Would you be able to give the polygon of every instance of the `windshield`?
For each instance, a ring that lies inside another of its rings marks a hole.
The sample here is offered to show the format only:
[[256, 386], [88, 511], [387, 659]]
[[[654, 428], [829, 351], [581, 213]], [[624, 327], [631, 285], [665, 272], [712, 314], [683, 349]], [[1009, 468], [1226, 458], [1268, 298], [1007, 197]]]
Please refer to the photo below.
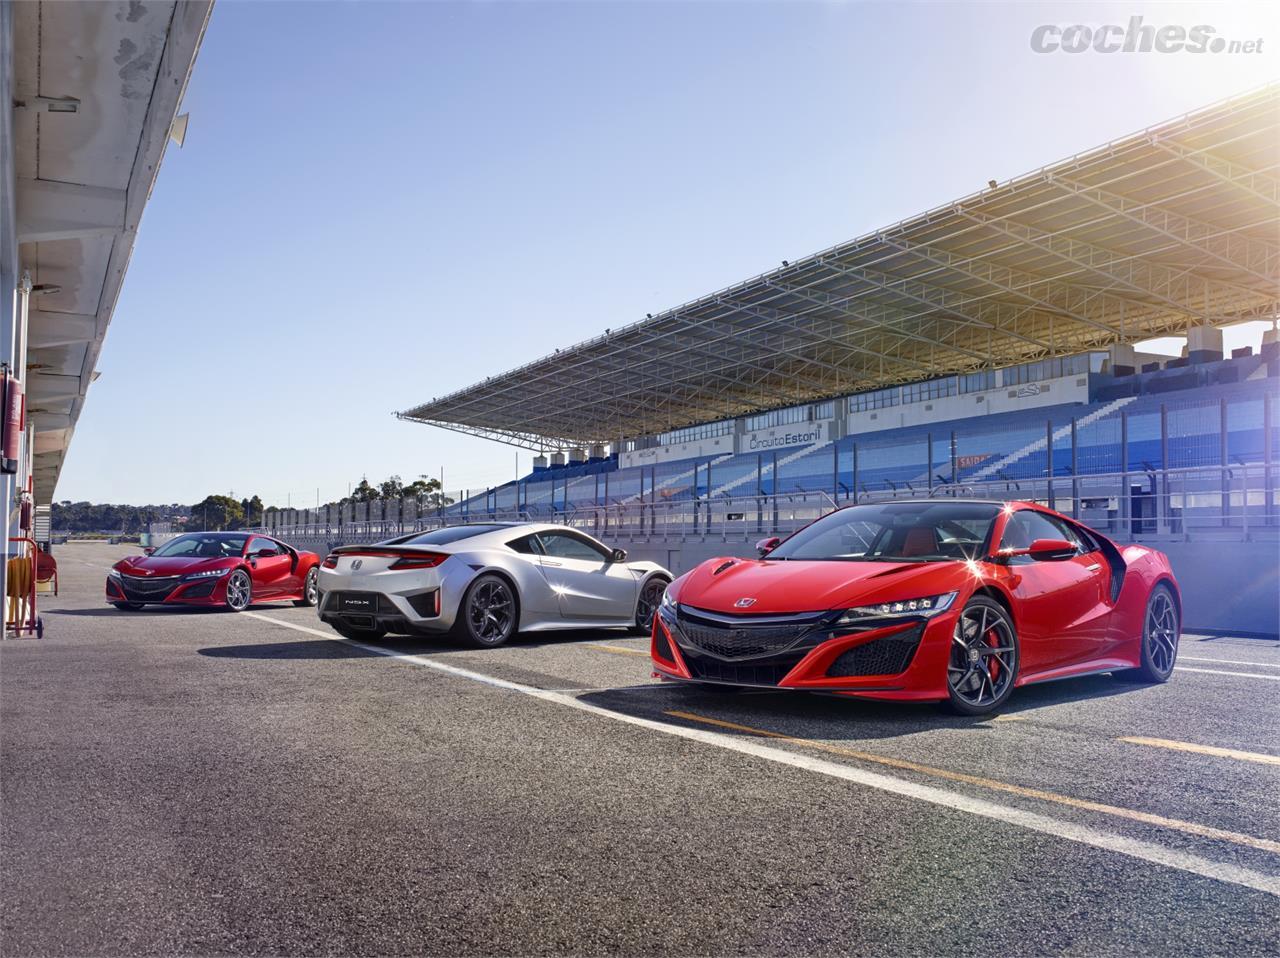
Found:
[[1001, 507], [994, 503], [890, 502], [842, 509], [817, 521], [793, 535], [765, 557], [769, 560], [818, 560], [926, 562], [971, 559], [984, 554], [991, 527]]
[[236, 557], [241, 555], [246, 538], [243, 534], [200, 533], [183, 535], [171, 540], [156, 549], [152, 555], [156, 557], [177, 557], [210, 558]]

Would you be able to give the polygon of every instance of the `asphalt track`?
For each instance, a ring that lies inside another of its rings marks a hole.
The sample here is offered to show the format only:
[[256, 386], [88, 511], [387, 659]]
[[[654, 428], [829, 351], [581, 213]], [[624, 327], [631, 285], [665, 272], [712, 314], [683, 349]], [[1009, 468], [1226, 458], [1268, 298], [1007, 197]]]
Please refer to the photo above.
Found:
[[652, 681], [642, 639], [608, 631], [526, 639], [485, 652], [398, 638], [365, 647], [340, 640], [307, 610], [276, 604], [245, 613], [119, 612], [101, 602], [104, 568], [125, 550], [97, 544], [60, 547], [62, 596], [44, 602], [46, 637], [0, 645], [0, 954], [237, 954], [1276, 954], [1280, 941], [1280, 646], [1260, 639], [1185, 636], [1175, 678], [1163, 687], [1128, 686], [1106, 675], [1020, 690], [999, 719], [967, 721], [938, 710], [786, 694], [710, 695]]

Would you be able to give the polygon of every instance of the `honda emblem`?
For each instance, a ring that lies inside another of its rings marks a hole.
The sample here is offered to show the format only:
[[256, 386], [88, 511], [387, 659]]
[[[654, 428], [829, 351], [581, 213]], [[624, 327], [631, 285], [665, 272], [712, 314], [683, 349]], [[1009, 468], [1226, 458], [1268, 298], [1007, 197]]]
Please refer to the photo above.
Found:
[[356, 559], [352, 561], [351, 568], [354, 571], [360, 569], [362, 565], [362, 559]]
[[755, 604], [756, 600], [755, 598], [741, 598], [735, 603], [735, 607], [740, 608], [747, 608]]

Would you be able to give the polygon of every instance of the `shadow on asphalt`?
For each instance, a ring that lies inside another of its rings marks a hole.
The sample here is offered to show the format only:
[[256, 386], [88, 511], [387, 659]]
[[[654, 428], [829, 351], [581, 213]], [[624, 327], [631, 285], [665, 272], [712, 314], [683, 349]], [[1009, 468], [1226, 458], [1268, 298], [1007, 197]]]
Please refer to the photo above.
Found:
[[266, 660], [313, 660], [376, 657], [376, 653], [368, 652], [340, 642], [325, 640], [304, 640], [287, 642], [208, 647], [197, 650], [198, 654], [209, 657]]
[[[749, 731], [709, 725], [665, 714], [670, 711], [681, 711], [805, 740], [848, 741], [896, 738], [941, 729], [969, 730], [975, 733], [994, 733], [993, 716], [969, 717], [948, 713], [937, 703], [892, 703], [799, 692], [752, 691], [729, 695], [672, 683], [666, 687], [670, 694], [654, 697], [651, 688], [617, 689], [594, 692], [581, 696], [582, 701], [619, 713], [687, 727], [710, 728], [728, 734], [759, 738]], [[1121, 682], [1109, 676], [1101, 675], [1019, 688], [997, 715], [1013, 716], [1022, 711], [1054, 705], [1093, 700], [1134, 692], [1143, 686]]]
[[225, 611], [217, 608], [188, 606], [180, 607], [175, 605], [170, 607], [154, 607], [137, 610], [124, 610], [106, 606], [80, 609], [47, 608], [42, 610], [42, 615], [82, 616], [87, 617], [137, 617], [170, 614], [189, 614], [203, 615], [213, 613], [221, 613]]

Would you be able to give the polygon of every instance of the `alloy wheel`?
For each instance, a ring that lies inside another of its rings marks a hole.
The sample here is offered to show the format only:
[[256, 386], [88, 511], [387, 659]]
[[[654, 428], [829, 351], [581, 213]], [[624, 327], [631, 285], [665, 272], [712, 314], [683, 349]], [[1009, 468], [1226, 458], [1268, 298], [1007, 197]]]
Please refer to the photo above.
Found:
[[316, 568], [312, 568], [307, 575], [304, 586], [304, 594], [306, 602], [310, 605], [316, 605], [318, 597], [318, 572]]
[[1172, 598], [1166, 590], [1160, 588], [1153, 594], [1147, 610], [1144, 629], [1144, 640], [1151, 663], [1155, 670], [1164, 676], [1172, 672], [1176, 658], [1179, 632], [1177, 614]]
[[948, 682], [954, 695], [971, 708], [985, 708], [998, 702], [1005, 695], [1017, 673], [1017, 648], [1011, 625], [1007, 618], [986, 605], [976, 605], [964, 610], [955, 626], [948, 669]]
[[661, 602], [668, 583], [661, 579], [650, 579], [645, 585], [641, 592], [637, 606], [637, 627], [647, 631], [652, 628], [653, 618]]
[[487, 578], [476, 586], [471, 595], [467, 610], [468, 620], [474, 638], [487, 645], [502, 644], [514, 630], [515, 620], [515, 603], [509, 587], [498, 578]]
[[241, 570], [237, 570], [231, 574], [227, 582], [226, 603], [228, 607], [234, 611], [241, 611], [249, 606], [251, 599], [251, 585], [248, 575]]

